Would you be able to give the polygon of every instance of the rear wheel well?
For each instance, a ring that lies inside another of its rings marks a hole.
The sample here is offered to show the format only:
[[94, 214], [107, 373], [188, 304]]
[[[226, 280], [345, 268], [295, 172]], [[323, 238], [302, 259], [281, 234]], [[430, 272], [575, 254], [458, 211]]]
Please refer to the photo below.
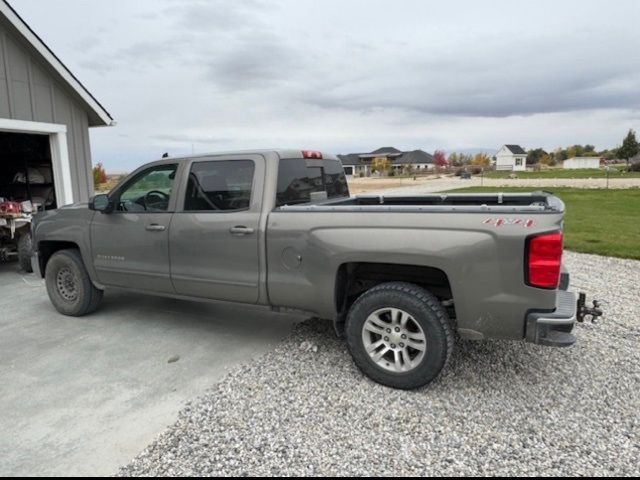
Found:
[[339, 267], [336, 277], [335, 294], [337, 317], [337, 323], [336, 328], [340, 329], [352, 304], [361, 294], [382, 283], [395, 282], [405, 282], [417, 285], [427, 290], [443, 303], [451, 319], [455, 319], [455, 310], [453, 304], [453, 296], [449, 280], [445, 272], [437, 268], [426, 266], [378, 263], [355, 262], [343, 264]]
[[38, 247], [39, 259], [42, 277], [43, 276], [44, 278], [46, 266], [50, 258], [57, 252], [62, 250], [73, 249], [80, 250], [78, 245], [76, 243], [63, 241], [42, 241], [38, 243]]

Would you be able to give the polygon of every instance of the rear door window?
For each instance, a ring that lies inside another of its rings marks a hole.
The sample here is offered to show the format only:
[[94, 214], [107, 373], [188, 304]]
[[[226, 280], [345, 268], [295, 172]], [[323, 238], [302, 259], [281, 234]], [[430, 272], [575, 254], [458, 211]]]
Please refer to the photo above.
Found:
[[292, 205], [310, 202], [314, 193], [326, 192], [328, 198], [345, 197], [349, 195], [345, 174], [341, 162], [328, 160], [308, 162], [303, 159], [281, 159], [279, 163], [278, 184], [276, 199], [276, 206]]
[[233, 211], [246, 210], [250, 208], [252, 190], [255, 167], [254, 161], [249, 160], [230, 160], [226, 161], [209, 161], [193, 163], [189, 174], [184, 209], [191, 212], [198, 211]]

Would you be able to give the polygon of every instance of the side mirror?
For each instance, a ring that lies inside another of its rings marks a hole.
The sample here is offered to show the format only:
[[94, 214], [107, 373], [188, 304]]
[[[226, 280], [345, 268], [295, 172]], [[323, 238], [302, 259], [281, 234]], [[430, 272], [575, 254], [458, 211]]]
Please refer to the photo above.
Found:
[[98, 211], [106, 214], [113, 212], [113, 204], [109, 199], [108, 195], [104, 194], [99, 194], [101, 195], [97, 195], [90, 200], [89, 206], [90, 210]]

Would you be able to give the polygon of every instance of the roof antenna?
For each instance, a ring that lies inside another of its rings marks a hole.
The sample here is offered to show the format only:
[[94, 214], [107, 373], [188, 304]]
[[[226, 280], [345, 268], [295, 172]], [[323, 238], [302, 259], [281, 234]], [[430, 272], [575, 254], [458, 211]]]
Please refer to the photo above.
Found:
[[162, 156], [162, 158], [169, 158], [169, 155], [166, 151]]

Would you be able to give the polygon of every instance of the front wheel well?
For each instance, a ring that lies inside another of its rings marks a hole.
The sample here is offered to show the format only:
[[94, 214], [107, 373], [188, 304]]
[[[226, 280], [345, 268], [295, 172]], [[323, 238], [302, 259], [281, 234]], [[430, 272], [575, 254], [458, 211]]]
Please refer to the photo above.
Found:
[[397, 264], [355, 262], [342, 264], [339, 268], [336, 276], [335, 293], [335, 305], [337, 313], [336, 329], [343, 324], [350, 307], [361, 294], [382, 283], [395, 282], [405, 282], [417, 285], [431, 292], [445, 307], [451, 319], [455, 319], [455, 312], [451, 287], [448, 277], [444, 271], [435, 267]]
[[79, 246], [74, 242], [60, 241], [42, 241], [38, 243], [37, 252], [38, 250], [41, 273], [44, 279], [46, 266], [50, 258], [57, 252], [62, 250], [73, 249], [80, 250]]

